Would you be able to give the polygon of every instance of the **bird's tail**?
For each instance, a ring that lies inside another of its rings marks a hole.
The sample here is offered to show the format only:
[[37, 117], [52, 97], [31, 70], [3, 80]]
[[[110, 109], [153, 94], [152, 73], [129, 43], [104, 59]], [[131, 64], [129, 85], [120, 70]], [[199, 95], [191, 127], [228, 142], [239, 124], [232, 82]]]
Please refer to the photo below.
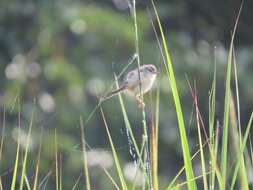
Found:
[[114, 96], [117, 95], [125, 90], [126, 90], [126, 85], [123, 85], [123, 86], [115, 90], [110, 92], [104, 96], [101, 97], [100, 101], [103, 101], [109, 99]]

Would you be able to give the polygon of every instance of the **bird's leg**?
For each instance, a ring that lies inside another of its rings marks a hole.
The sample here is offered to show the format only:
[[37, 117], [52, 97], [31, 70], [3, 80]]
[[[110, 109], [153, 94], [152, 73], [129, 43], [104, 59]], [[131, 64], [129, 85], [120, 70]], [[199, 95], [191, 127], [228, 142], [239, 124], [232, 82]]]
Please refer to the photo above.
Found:
[[145, 104], [142, 100], [139, 95], [136, 95], [135, 97], [138, 104], [138, 107], [142, 109], [143, 111], [145, 107]]

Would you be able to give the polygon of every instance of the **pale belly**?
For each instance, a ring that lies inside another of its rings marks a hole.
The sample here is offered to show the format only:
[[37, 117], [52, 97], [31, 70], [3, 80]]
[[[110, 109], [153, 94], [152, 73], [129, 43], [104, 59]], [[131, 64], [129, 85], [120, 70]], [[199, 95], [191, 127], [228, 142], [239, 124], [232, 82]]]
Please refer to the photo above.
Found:
[[[153, 84], [155, 80], [156, 76], [155, 75], [150, 77], [142, 77], [141, 84], [141, 91], [143, 94], [151, 90]], [[140, 85], [135, 85], [134, 87], [129, 90], [127, 90], [127, 93], [132, 96], [140, 95]]]

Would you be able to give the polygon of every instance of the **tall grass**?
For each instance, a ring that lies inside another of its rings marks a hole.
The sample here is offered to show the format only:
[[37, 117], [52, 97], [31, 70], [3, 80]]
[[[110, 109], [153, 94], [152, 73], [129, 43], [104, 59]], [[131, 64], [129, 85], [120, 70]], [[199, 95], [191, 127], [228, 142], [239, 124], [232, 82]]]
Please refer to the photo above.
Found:
[[154, 1], [151, 1], [153, 6], [161, 35], [162, 39], [162, 43], [164, 50], [167, 65], [168, 69], [167, 75], [169, 80], [174, 102], [177, 115], [179, 131], [180, 131], [181, 146], [182, 146], [183, 155], [185, 167], [185, 171], [188, 183], [187, 182], [188, 188], [193, 190], [197, 189], [196, 184], [194, 178], [193, 170], [191, 160], [190, 151], [185, 129], [184, 118], [181, 106], [180, 98], [179, 96], [178, 89], [174, 73], [173, 65], [171, 59], [171, 57], [168, 49], [166, 40], [160, 20], [158, 13], [155, 6]]
[[[216, 113], [216, 95], [217, 91], [216, 86], [216, 62], [214, 71], [213, 80], [209, 95], [209, 100], [207, 104], [209, 108], [208, 123], [206, 127], [203, 121], [201, 112], [198, 105], [197, 86], [189, 86], [195, 108], [196, 124], [199, 148], [193, 155], [190, 148], [188, 139], [186, 133], [184, 113], [182, 108], [182, 104], [175, 74], [176, 64], [172, 62], [171, 56], [167, 44], [167, 40], [155, 5], [152, 0], [151, 2], [158, 28], [155, 32], [160, 34], [161, 40], [157, 34], [157, 39], [163, 55], [166, 69], [166, 75], [168, 79], [168, 86], [171, 90], [178, 123], [179, 134], [181, 142], [181, 148], [184, 164], [172, 180], [168, 180], [166, 190], [187, 188], [189, 190], [194, 190], [198, 189], [211, 190], [218, 189], [222, 190], [231, 189], [229, 190], [238, 189], [249, 190], [250, 186], [248, 176], [253, 164], [253, 156], [252, 145], [250, 141], [250, 150], [247, 149], [253, 117], [253, 113], [251, 113], [247, 126], [241, 126], [240, 120], [239, 81], [237, 74], [236, 58], [234, 51], [233, 43], [238, 22], [239, 16], [236, 21], [232, 35], [229, 49], [226, 74], [223, 122], [220, 127], [215, 117]], [[156, 92], [154, 115], [149, 134], [146, 118], [145, 110], [141, 110], [142, 114], [142, 139], [140, 144], [134, 133], [122, 95], [118, 96], [126, 131], [137, 155], [137, 165], [143, 173], [143, 182], [142, 189], [158, 190], [162, 188], [160, 184], [158, 167], [159, 163], [158, 159], [160, 154], [164, 154], [164, 152], [159, 152], [159, 146], [158, 142], [159, 134], [159, 108], [161, 103], [160, 96], [159, 87]], [[42, 141], [43, 137], [41, 132], [40, 143], [36, 159], [34, 178], [27, 175], [28, 160], [34, 158], [29, 158], [29, 140], [31, 136], [34, 122], [32, 114], [28, 128], [28, 138], [24, 151], [24, 157], [20, 148], [21, 144], [20, 139], [20, 122], [21, 106], [20, 97], [17, 95], [17, 102], [14, 103], [18, 110], [17, 118], [18, 134], [10, 189], [46, 189], [49, 179], [54, 181], [56, 190], [66, 189], [64, 187], [63, 161], [58, 144], [58, 138], [56, 128], [54, 135], [54, 168], [50, 169], [44, 178], [40, 179], [40, 171], [41, 153], [43, 145]], [[97, 109], [100, 111], [114, 161], [116, 177], [113, 178], [110, 171], [101, 166], [102, 172], [104, 172], [115, 189], [120, 189], [124, 190], [133, 189], [137, 189], [135, 182], [128, 181], [124, 175], [123, 168], [123, 162], [116, 148], [107, 117], [103, 110], [102, 103], [100, 102], [85, 121], [80, 117], [81, 136], [83, 171], [73, 184], [72, 189], [77, 189], [80, 180], [83, 176], [86, 182], [81, 186], [88, 190], [93, 189], [92, 176], [90, 172], [87, 155], [87, 148], [91, 149], [86, 141], [84, 133], [84, 128]], [[134, 24], [135, 40], [135, 56], [133, 60], [137, 60], [138, 69], [140, 67], [141, 61], [139, 55], [138, 18], [135, 5], [135, 0], [132, 1], [131, 8]], [[5, 107], [4, 109], [3, 125], [0, 144], [0, 159], [2, 160], [4, 152], [5, 114]], [[194, 175], [194, 169], [193, 160], [201, 164], [201, 175]], [[236, 98], [233, 98], [231, 88], [231, 80], [234, 68]], [[228, 155], [231, 155], [227, 148], [231, 148], [233, 152], [232, 168], [227, 167], [229, 162]], [[229, 147], [228, 143], [231, 139], [235, 142], [233, 146]], [[179, 180], [184, 173], [186, 177], [184, 182]], [[0, 189], [3, 189], [2, 180], [0, 175]], [[115, 81], [117, 87], [118, 78], [115, 74]], [[222, 132], [222, 138], [219, 137]]]

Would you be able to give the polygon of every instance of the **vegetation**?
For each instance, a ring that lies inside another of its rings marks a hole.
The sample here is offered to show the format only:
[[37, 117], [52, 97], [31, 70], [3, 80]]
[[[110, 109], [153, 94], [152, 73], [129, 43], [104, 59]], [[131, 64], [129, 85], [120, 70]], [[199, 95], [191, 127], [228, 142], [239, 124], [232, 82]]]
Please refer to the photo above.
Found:
[[[5, 2], [1, 3], [5, 9], [0, 17], [8, 32], [0, 34], [0, 39], [3, 43], [0, 56], [1, 68], [4, 73], [0, 75], [2, 88], [0, 94], [2, 128], [0, 146], [0, 189], [88, 189], [168, 189], [202, 189], [206, 190], [249, 189], [253, 188], [253, 151], [251, 141], [253, 115], [250, 84], [252, 80], [247, 62], [242, 65], [237, 64], [250, 57], [247, 53], [251, 47], [238, 49], [234, 47], [237, 31], [240, 26], [240, 14], [243, 14], [243, 6], [238, 5], [239, 12], [234, 21], [234, 27], [227, 53], [219, 41], [215, 47], [203, 39], [198, 39], [196, 49], [191, 38], [184, 31], [171, 33], [167, 31], [166, 22], [162, 19], [164, 2], [147, 2], [148, 9], [142, 9], [142, 5], [133, 0], [127, 4], [115, 2], [115, 7], [122, 11], [116, 11], [106, 3], [93, 3], [45, 1], [27, 2], [21, 5], [18, 1], [14, 3]], [[98, 96], [110, 90], [118, 87], [126, 71], [145, 63], [159, 65], [160, 71], [155, 90], [142, 97], [147, 105], [144, 111], [137, 109], [135, 102], [121, 94], [119, 96], [101, 103]]]

